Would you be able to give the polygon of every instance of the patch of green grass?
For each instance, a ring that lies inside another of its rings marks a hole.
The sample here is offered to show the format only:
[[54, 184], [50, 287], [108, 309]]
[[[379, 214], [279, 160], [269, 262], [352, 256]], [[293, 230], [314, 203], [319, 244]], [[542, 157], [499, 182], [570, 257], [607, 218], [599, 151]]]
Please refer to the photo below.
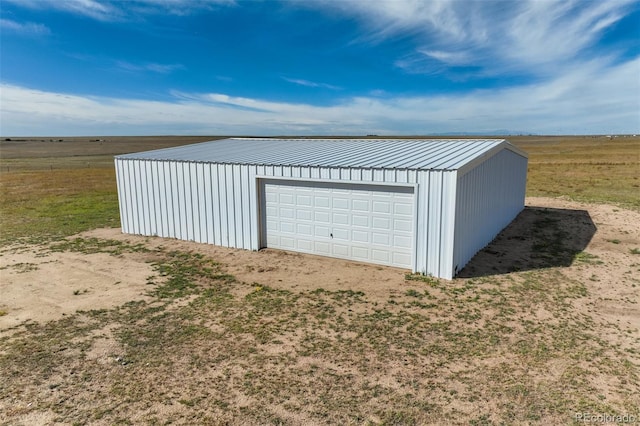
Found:
[[631, 254], [640, 254], [640, 248], [633, 248], [629, 250]]
[[430, 275], [426, 275], [417, 273], [413, 273], [411, 274], [407, 273], [406, 275], [405, 273], [405, 280], [410, 281], [417, 281], [425, 283], [431, 286], [438, 286], [439, 284], [439, 280]]
[[589, 264], [593, 264], [597, 265], [599, 264], [603, 264], [603, 263], [597, 256], [584, 251], [577, 253], [574, 256], [574, 261], [577, 262]]
[[24, 273], [36, 270], [38, 269], [38, 265], [31, 263], [27, 262], [27, 263], [20, 262], [15, 264], [4, 266], [6, 267], [0, 267], [0, 270], [7, 269], [11, 268], [16, 270], [17, 273]]
[[99, 253], [107, 253], [113, 255], [120, 255], [124, 253], [129, 253], [138, 252], [147, 253], [152, 252], [144, 244], [140, 243], [132, 245], [126, 242], [108, 239], [101, 239], [93, 237], [89, 238], [82, 238], [78, 237], [73, 239], [67, 239], [54, 243], [49, 246], [49, 250], [56, 252], [69, 251], [78, 252], [86, 254]]
[[119, 211], [113, 169], [63, 169], [50, 171], [36, 171], [3, 173], [0, 182], [0, 227], [3, 231], [0, 237], [0, 243], [4, 244], [13, 243], [17, 240], [23, 240], [27, 242], [40, 242], [44, 239], [56, 239], [94, 228], [119, 226]]
[[9, 313], [5, 310], [0, 310], [0, 316], [4, 316], [8, 314]]

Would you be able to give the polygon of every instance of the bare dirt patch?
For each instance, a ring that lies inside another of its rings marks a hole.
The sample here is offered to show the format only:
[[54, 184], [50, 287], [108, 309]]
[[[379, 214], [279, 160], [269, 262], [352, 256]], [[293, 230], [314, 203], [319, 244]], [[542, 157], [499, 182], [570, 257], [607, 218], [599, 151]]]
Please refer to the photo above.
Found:
[[149, 288], [145, 279], [153, 274], [152, 266], [138, 257], [117, 257], [104, 253], [51, 252], [41, 247], [6, 249], [0, 257], [0, 308], [5, 314], [0, 317], [0, 331], [13, 327], [28, 321], [43, 322], [59, 319], [80, 310], [109, 309], [133, 300], [149, 300], [145, 293]]

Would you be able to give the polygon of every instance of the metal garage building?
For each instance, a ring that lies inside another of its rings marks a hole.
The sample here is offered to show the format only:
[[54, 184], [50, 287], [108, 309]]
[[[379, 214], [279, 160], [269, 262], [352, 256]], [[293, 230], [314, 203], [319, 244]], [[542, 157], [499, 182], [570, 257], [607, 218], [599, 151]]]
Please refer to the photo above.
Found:
[[167, 237], [251, 250], [269, 247], [400, 267], [450, 280], [479, 250], [490, 242], [524, 207], [527, 161], [526, 154], [505, 140], [335, 139], [277, 139], [233, 138], [178, 147], [117, 156], [115, 162], [122, 229], [125, 233]]

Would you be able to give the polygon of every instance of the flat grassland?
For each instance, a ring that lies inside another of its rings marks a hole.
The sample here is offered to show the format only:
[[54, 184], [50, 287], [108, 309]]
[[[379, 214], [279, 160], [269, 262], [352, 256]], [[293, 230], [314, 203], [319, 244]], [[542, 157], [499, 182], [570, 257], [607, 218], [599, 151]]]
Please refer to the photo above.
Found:
[[108, 138], [66, 138], [0, 141], [0, 424], [565, 424], [578, 423], [580, 414], [640, 417], [640, 163], [640, 137], [517, 137], [509, 139], [529, 153], [527, 209], [451, 282], [413, 275], [402, 270], [273, 250], [250, 252], [179, 241], [120, 234], [112, 155], [213, 139], [205, 137]]

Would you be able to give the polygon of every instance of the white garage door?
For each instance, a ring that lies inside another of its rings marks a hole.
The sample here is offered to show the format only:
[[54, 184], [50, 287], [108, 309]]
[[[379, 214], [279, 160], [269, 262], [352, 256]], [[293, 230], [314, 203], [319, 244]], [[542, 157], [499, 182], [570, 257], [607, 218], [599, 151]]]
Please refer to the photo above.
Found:
[[263, 242], [269, 247], [407, 268], [412, 268], [412, 253], [414, 233], [414, 200], [412, 187], [404, 187], [352, 184], [266, 180], [262, 182], [263, 206]]

